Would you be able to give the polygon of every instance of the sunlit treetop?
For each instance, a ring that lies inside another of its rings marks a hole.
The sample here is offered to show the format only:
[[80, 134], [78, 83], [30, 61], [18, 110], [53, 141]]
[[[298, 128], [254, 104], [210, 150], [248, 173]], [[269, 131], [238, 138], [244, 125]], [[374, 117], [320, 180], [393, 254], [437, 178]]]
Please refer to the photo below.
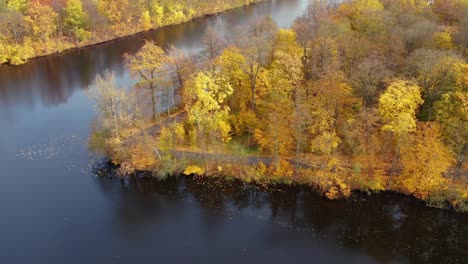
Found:
[[423, 102], [421, 95], [420, 88], [413, 83], [401, 80], [393, 81], [381, 96], [379, 100], [379, 112], [385, 124], [383, 125], [382, 130], [392, 132], [400, 136], [407, 133], [414, 132], [416, 128], [416, 112], [418, 108]]

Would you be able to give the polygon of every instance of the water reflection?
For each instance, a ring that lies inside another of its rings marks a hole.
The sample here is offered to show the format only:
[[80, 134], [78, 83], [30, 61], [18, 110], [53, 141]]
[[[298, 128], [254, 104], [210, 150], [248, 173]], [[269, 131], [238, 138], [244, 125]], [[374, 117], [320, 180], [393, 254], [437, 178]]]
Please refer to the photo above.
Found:
[[[394, 194], [382, 194], [370, 196], [357, 194], [349, 201], [330, 201], [317, 196], [310, 188], [297, 186], [279, 186], [269, 189], [236, 181], [226, 181], [219, 179], [201, 179], [179, 176], [162, 181], [146, 178], [128, 181], [125, 185], [120, 185], [117, 180], [106, 177], [99, 177], [97, 182], [106, 182], [103, 192], [117, 200], [119, 205], [116, 209], [116, 216], [122, 225], [119, 229], [139, 228], [149, 219], [162, 219], [170, 217], [180, 217], [177, 212], [196, 210], [196, 215], [191, 215], [193, 223], [199, 222], [205, 237], [214, 237], [220, 230], [235, 229], [231, 232], [251, 233], [265, 222], [276, 226], [268, 232], [259, 234], [266, 244], [286, 243], [280, 240], [276, 241], [275, 232], [298, 233], [303, 235], [302, 240], [287, 241], [288, 245], [335, 245], [339, 247], [337, 254], [342, 250], [371, 256], [374, 261], [381, 263], [461, 263], [468, 258], [467, 226], [468, 216], [425, 207], [417, 200]], [[250, 226], [237, 227], [224, 224], [239, 216], [244, 216], [256, 221]], [[99, 167], [102, 175], [109, 175], [112, 171], [106, 163]], [[132, 200], [121, 192], [135, 192]], [[283, 233], [280, 237], [289, 237]], [[171, 230], [178, 230], [175, 225]]]

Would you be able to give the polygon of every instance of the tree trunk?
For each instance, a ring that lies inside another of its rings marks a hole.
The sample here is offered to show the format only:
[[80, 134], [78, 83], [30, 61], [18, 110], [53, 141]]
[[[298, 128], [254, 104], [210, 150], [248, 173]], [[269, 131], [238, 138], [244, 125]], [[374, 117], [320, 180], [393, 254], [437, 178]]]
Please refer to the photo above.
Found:
[[156, 100], [155, 96], [156, 98], [155, 92], [156, 92], [154, 88], [151, 88], [151, 92], [152, 106], [152, 120], [155, 121], [156, 119]]

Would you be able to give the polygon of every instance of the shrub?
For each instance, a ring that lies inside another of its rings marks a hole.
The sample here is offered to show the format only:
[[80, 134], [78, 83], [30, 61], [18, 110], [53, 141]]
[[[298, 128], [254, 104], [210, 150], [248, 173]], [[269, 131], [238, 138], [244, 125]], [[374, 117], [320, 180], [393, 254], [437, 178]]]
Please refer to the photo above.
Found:
[[187, 166], [183, 173], [188, 176], [191, 175], [204, 175], [206, 173], [204, 168], [200, 167], [196, 165], [191, 165]]

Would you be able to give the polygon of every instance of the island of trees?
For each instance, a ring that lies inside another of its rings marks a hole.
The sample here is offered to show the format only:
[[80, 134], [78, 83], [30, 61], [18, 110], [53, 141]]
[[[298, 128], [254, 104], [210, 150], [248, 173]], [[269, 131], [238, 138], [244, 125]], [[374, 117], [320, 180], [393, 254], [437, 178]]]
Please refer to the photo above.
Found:
[[164, 177], [179, 174], [234, 178], [264, 184], [308, 184], [332, 200], [347, 197], [355, 190], [370, 192], [393, 191], [415, 196], [432, 206], [468, 211], [468, 175], [465, 161], [468, 136], [468, 2], [461, 0], [364, 0], [338, 1], [312, 0], [305, 13], [297, 19], [291, 29], [280, 29], [270, 17], [264, 17], [243, 28], [232, 29], [233, 35], [225, 37], [209, 27], [203, 38], [204, 50], [199, 54], [189, 55], [173, 47], [159, 47], [148, 41], [137, 54], [125, 56], [126, 64], [137, 81], [136, 87], [120, 87], [111, 72], [98, 77], [88, 93], [95, 100], [99, 114], [96, 130], [90, 139], [90, 146], [107, 154], [118, 167], [122, 176], [144, 171], [156, 177]]
[[177, 24], [205, 15], [212, 14], [250, 4], [260, 1], [258, 0], [138, 0], [134, 1], [124, 0], [0, 0], [0, 65], [7, 64], [17, 65], [25, 63], [28, 59], [64, 51], [70, 49], [94, 44], [168, 25]]

